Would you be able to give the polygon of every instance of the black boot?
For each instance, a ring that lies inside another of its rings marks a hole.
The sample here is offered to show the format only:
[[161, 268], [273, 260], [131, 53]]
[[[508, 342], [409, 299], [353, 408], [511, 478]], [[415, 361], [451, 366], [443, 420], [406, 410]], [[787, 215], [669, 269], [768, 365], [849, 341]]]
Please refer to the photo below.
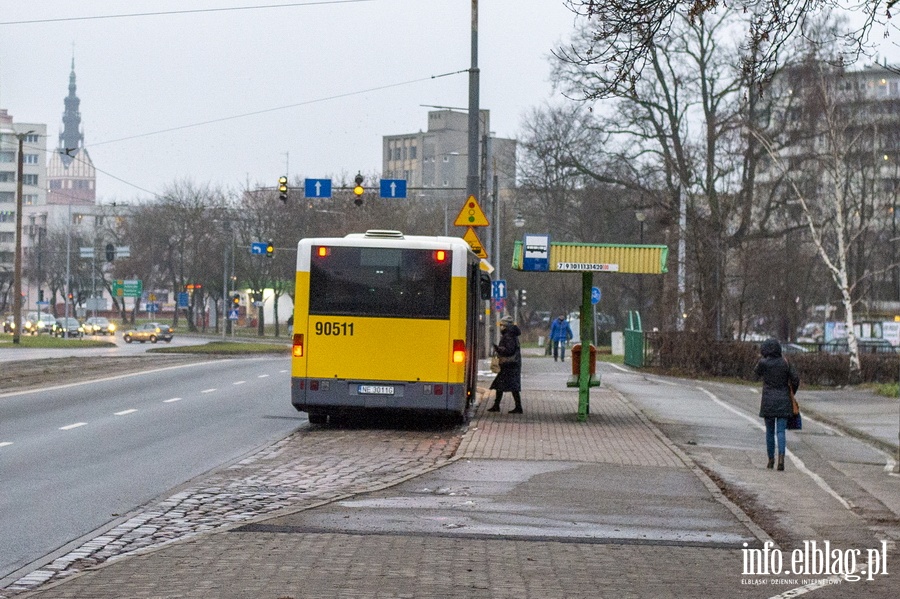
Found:
[[514, 396], [515, 405], [514, 409], [510, 410], [509, 413], [512, 414], [522, 414], [523, 412], [521, 403], [521, 399], [517, 396]]
[[489, 412], [499, 412], [500, 410], [500, 400], [496, 398], [492, 406], [486, 410]]
[[785, 456], [783, 454], [778, 456], [777, 469], [779, 471], [784, 471], [784, 458]]
[[767, 469], [773, 469], [774, 467], [774, 461], [775, 463], [774, 457], [770, 457], [768, 460], [767, 466]]

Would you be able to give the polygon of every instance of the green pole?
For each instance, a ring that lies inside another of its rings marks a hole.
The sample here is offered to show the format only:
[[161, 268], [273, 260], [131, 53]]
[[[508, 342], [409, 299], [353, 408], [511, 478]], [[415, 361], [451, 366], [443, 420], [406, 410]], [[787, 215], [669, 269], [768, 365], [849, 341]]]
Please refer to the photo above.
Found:
[[589, 412], [590, 359], [590, 340], [592, 339], [593, 321], [591, 295], [593, 272], [582, 272], [582, 296], [580, 326], [581, 352], [580, 359], [579, 390], [579, 399], [578, 420], [583, 423], [586, 419]]

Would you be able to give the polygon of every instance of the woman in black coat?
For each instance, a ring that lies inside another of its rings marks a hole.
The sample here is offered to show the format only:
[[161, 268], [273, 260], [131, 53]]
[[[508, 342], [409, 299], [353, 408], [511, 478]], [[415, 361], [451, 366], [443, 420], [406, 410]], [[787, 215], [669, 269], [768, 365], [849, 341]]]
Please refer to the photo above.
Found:
[[767, 468], [773, 468], [775, 460], [775, 443], [777, 437], [778, 453], [778, 470], [784, 470], [784, 459], [786, 447], [785, 433], [787, 421], [793, 414], [793, 406], [791, 398], [791, 391], [796, 392], [799, 386], [799, 377], [795, 369], [782, 355], [782, 349], [777, 339], [769, 338], [762, 343], [760, 350], [761, 358], [755, 368], [755, 376], [763, 380], [761, 403], [759, 415], [766, 421], [766, 442], [768, 457]]
[[499, 356], [500, 370], [489, 388], [496, 390], [495, 404], [487, 411], [496, 412], [500, 410], [500, 403], [504, 392], [511, 392], [515, 402], [515, 407], [508, 413], [515, 414], [523, 413], [520, 394], [521, 388], [521, 356], [519, 340], [520, 330], [513, 322], [512, 318], [508, 316], [502, 319], [500, 325], [501, 338], [498, 344], [494, 346], [495, 352]]

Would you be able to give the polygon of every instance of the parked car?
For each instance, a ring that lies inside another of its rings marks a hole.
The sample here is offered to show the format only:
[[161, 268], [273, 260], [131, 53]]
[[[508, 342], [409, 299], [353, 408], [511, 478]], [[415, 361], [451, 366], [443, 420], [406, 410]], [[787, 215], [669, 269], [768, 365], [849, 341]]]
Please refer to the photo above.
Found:
[[91, 335], [114, 335], [116, 331], [116, 325], [104, 317], [91, 317], [86, 320], [84, 324], [84, 333]]
[[3, 333], [10, 333], [14, 332], [15, 326], [15, 315], [9, 315], [4, 318], [3, 325]]
[[35, 335], [42, 333], [52, 333], [53, 327], [55, 323], [55, 319], [51, 314], [44, 312], [30, 312], [24, 320], [22, 326], [23, 333], [29, 333]]
[[[886, 339], [880, 338], [863, 338], [861, 337], [857, 339], [858, 347], [860, 353], [876, 353], [880, 354], [885, 353], [895, 353], [895, 349]], [[848, 342], [846, 338], [839, 338], [826, 342], [822, 347], [822, 352], [844, 354], [849, 353]]]
[[51, 333], [55, 336], [60, 337], [83, 337], [84, 333], [84, 330], [80, 322], [75, 318], [70, 317], [68, 318], [63, 317], [55, 320]]
[[138, 325], [135, 329], [126, 331], [122, 337], [127, 344], [133, 341], [138, 341], [142, 343], [149, 341], [155, 344], [159, 339], [170, 343], [174, 334], [174, 329], [170, 326], [165, 324], [154, 322]]

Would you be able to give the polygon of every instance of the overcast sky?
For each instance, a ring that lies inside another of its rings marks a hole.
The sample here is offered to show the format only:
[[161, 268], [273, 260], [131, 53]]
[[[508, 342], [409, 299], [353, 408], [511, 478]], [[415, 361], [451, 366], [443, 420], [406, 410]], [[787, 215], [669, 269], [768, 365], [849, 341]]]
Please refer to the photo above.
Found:
[[[48, 150], [57, 147], [73, 51], [86, 145], [98, 170], [98, 199], [127, 201], [161, 192], [165, 185], [184, 179], [234, 188], [272, 186], [287, 169], [293, 182], [295, 177], [350, 179], [358, 170], [367, 175], [381, 172], [382, 136], [414, 132], [427, 127], [427, 105], [468, 106], [468, 77], [465, 73], [433, 78], [469, 68], [471, 0], [140, 0], [26, 1], [0, 0], [0, 103], [17, 121], [48, 124]], [[549, 80], [551, 49], [571, 36], [576, 18], [560, 0], [480, 0], [479, 31], [480, 107], [491, 111], [491, 129], [498, 137], [517, 137], [526, 111], [555, 98]], [[280, 7], [107, 18], [116, 15], [266, 6]], [[896, 44], [891, 40], [882, 43], [889, 60], [897, 62]]]
[[[17, 121], [48, 124], [48, 149], [57, 148], [73, 50], [85, 143], [97, 169], [98, 196], [103, 202], [134, 200], [183, 178], [235, 188], [275, 185], [279, 174], [320, 178], [381, 172], [382, 136], [426, 130], [428, 105], [468, 106], [468, 76], [464, 73], [431, 79], [435, 76], [466, 70], [470, 64], [470, 0], [115, 0], [16, 2], [4, 0], [0, 28], [0, 103]], [[525, 112], [551, 98], [548, 55], [556, 43], [569, 37], [576, 17], [558, 0], [480, 0], [479, 25], [480, 107], [491, 111], [491, 129], [498, 137], [516, 137]], [[286, 7], [77, 20], [86, 17], [278, 4]], [[66, 20], [20, 24], [15, 21]]]

